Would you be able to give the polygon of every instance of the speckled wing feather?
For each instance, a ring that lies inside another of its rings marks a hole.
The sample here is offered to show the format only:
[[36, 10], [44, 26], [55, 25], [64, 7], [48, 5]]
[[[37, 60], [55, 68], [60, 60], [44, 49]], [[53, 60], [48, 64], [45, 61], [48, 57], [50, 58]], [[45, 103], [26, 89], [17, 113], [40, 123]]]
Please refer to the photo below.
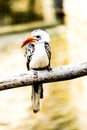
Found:
[[27, 59], [26, 65], [28, 70], [30, 69], [29, 66], [29, 64], [30, 62], [35, 49], [34, 44], [30, 43], [31, 44], [28, 44], [27, 48], [26, 46], [25, 56]]
[[49, 59], [48, 71], [49, 69], [50, 71], [50, 65], [51, 53], [51, 49], [49, 43], [45, 42], [45, 48], [47, 55]]

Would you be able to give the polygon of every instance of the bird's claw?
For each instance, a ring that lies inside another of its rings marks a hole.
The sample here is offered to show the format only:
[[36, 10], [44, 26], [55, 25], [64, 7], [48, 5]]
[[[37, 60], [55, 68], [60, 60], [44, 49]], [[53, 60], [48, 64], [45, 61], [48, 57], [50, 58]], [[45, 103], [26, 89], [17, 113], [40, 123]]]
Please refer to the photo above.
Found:
[[47, 69], [49, 72], [50, 70], [51, 72], [52, 68], [48, 66]]
[[38, 73], [36, 72], [34, 72], [34, 78], [38, 78]]

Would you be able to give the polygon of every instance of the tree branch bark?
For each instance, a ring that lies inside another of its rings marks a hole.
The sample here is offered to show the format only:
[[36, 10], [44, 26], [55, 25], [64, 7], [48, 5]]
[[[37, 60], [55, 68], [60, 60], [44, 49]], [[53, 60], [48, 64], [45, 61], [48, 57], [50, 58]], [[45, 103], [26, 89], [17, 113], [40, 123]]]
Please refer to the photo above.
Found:
[[51, 82], [62, 81], [69, 80], [81, 77], [82, 76], [86, 76], [87, 74], [87, 62], [83, 63], [74, 65], [70, 65], [60, 66], [56, 68], [54, 68], [50, 71], [44, 70], [35, 71], [35, 70], [28, 71], [17, 75], [4, 76], [0, 78], [0, 91], [3, 90], [14, 88], [25, 86], [31, 85], [37, 82], [40, 83], [47, 83]]

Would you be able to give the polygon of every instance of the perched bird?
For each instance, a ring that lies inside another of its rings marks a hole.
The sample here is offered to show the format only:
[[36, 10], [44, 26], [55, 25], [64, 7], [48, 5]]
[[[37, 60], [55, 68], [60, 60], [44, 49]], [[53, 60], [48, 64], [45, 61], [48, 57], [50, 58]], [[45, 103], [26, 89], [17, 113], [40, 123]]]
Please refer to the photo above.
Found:
[[[50, 66], [51, 50], [49, 45], [50, 39], [50, 37], [48, 33], [44, 30], [40, 29], [35, 29], [37, 30], [32, 31], [29, 37], [23, 42], [21, 47], [25, 47], [23, 46], [27, 45], [26, 47], [25, 56], [27, 60], [26, 65], [28, 70], [32, 69], [37, 70], [47, 69], [49, 71], [51, 70]], [[32, 85], [32, 97], [31, 95], [33, 110], [35, 113], [39, 111], [40, 107], [40, 98], [43, 98], [43, 88], [42, 83], [34, 83], [36, 84]]]

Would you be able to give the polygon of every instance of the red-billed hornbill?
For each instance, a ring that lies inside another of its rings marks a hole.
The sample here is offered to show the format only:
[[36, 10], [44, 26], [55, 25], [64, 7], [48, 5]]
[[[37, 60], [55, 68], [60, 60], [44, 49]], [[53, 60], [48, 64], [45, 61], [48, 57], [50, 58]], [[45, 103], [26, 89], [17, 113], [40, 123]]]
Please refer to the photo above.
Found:
[[[30, 70], [30, 69], [39, 70], [45, 69], [49, 70], [51, 69], [50, 66], [51, 50], [49, 44], [50, 40], [50, 36], [49, 35], [46, 31], [41, 29], [37, 29], [37, 30], [32, 31], [30, 35], [23, 43], [21, 47], [24, 47], [27, 43], [25, 54], [25, 56], [27, 60], [26, 65], [27, 65], [27, 69]], [[40, 108], [40, 98], [43, 98], [43, 88], [42, 83], [34, 83], [34, 85], [32, 85], [32, 94], [31, 98], [33, 103], [33, 110], [34, 112], [38, 112]]]

